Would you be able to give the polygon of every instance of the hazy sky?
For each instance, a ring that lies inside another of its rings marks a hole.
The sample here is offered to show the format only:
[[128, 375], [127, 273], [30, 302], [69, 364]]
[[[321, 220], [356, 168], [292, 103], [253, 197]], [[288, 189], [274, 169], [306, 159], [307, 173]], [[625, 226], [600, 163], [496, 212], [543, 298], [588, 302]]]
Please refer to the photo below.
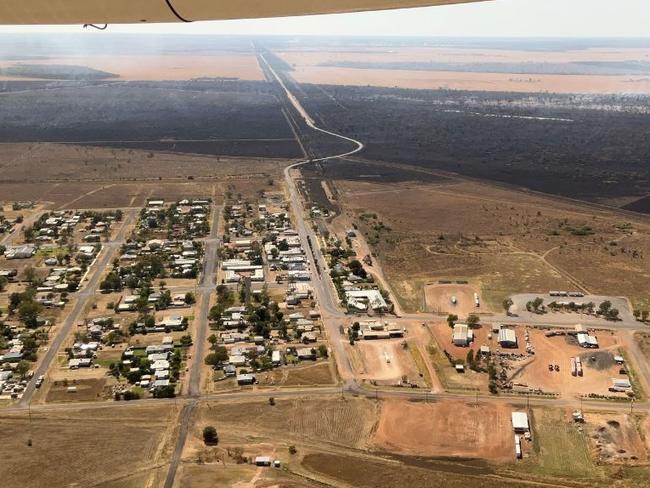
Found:
[[[543, 37], [550, 36], [573, 37], [650, 37], [650, 0], [494, 0], [489, 2], [471, 4], [377, 12], [274, 19], [204, 22], [188, 24], [174, 24], [125, 26], [113, 25], [108, 28], [114, 32], [154, 32], [232, 34], [268, 34], [363, 35], [479, 36], [522, 36]], [[0, 27], [0, 31], [80, 31], [82, 26], [54, 27], [18, 27]]]

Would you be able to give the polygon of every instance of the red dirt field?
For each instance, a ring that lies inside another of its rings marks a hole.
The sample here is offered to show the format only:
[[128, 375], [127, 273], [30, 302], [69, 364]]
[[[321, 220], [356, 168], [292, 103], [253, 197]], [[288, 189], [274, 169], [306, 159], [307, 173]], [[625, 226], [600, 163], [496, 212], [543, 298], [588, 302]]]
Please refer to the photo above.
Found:
[[385, 401], [382, 407], [377, 429], [372, 442], [375, 448], [396, 451], [408, 455], [477, 458], [500, 462], [512, 461], [514, 455], [514, 440], [510, 418], [511, 408], [505, 405], [483, 404], [476, 406], [460, 402], [444, 402], [432, 404], [397, 401]]
[[378, 340], [374, 341], [360, 340], [355, 343], [354, 354], [359, 358], [358, 362], [353, 362], [358, 377], [381, 384], [396, 385], [405, 375], [411, 382], [418, 382], [420, 373], [408, 350], [401, 346], [402, 340]]

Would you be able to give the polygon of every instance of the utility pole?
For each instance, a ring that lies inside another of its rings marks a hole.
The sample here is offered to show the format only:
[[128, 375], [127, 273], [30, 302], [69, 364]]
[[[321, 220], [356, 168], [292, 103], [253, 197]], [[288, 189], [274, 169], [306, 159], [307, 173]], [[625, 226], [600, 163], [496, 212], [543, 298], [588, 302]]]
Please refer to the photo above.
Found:
[[29, 435], [28, 439], [27, 444], [30, 448], [32, 445], [32, 432], [33, 434], [32, 425], [31, 407], [31, 403], [32, 402], [28, 403], [28, 408], [29, 428]]

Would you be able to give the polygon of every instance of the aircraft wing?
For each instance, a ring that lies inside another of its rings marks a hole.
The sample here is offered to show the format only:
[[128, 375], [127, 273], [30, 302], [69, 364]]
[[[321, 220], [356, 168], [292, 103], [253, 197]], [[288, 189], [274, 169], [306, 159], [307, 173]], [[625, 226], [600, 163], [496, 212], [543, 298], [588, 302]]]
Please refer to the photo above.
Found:
[[0, 0], [0, 25], [85, 24], [159, 23], [183, 22], [230, 19], [261, 18], [366, 11], [475, 2], [485, 0]]

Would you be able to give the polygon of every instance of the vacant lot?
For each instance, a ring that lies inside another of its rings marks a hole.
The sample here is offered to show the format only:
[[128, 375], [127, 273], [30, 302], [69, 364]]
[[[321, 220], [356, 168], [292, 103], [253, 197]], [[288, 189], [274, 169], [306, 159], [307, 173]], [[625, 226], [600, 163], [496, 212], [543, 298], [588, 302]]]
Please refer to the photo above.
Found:
[[333, 482], [361, 488], [374, 488], [380, 486], [407, 486], [413, 488], [428, 488], [432, 486], [443, 486], [451, 488], [465, 488], [469, 486], [480, 486], [486, 488], [523, 488], [530, 485], [512, 478], [486, 476], [494, 472], [485, 463], [477, 464], [459, 462], [455, 463], [447, 460], [398, 458], [396, 463], [394, 459], [371, 458], [358, 455], [346, 455], [331, 453], [309, 453], [304, 458], [301, 466], [308, 471], [326, 479], [329, 485]]
[[[88, 485], [133, 487], [146, 485], [149, 477], [167, 458], [168, 432], [173, 428], [175, 416], [174, 409], [169, 406], [122, 405], [103, 408], [84, 409], [72, 408], [61, 411], [32, 411], [31, 428], [27, 413], [3, 415], [0, 420], [4, 441], [0, 447], [0, 455], [4, 461], [0, 465], [0, 474], [5, 486], [57, 486]], [[28, 437], [32, 437], [32, 447], [27, 446]], [[140, 477], [142, 484], [138, 485], [133, 477]], [[25, 460], [29, 460], [30, 469], [25, 469]]]
[[[480, 305], [482, 301], [478, 292], [479, 290], [469, 285], [449, 284], [432, 283], [424, 286], [424, 290], [425, 304], [428, 311], [445, 314], [455, 314], [461, 317], [466, 317], [471, 314], [488, 311], [488, 307]], [[478, 307], [476, 303], [476, 295], [479, 298]]]
[[376, 419], [376, 403], [363, 399], [346, 399], [322, 397], [323, 398], [290, 400], [276, 399], [274, 407], [266, 400], [238, 402], [209, 402], [201, 405], [196, 412], [191, 434], [200, 440], [203, 425], [219, 425], [220, 439], [226, 444], [235, 444], [261, 438], [285, 441], [309, 440], [351, 447], [365, 447]]
[[332, 370], [333, 366], [327, 361], [312, 364], [296, 366], [290, 366], [274, 370], [263, 376], [257, 376], [261, 385], [289, 386], [307, 386], [330, 385], [334, 384], [335, 382]]
[[403, 379], [421, 386], [426, 386], [420, 376], [421, 372], [408, 348], [403, 347], [404, 340], [362, 340], [356, 342], [354, 346], [348, 349], [355, 372], [358, 377], [375, 384], [395, 386], [402, 383]]
[[455, 457], [481, 459], [504, 462], [511, 461], [514, 455], [514, 442], [511, 430], [510, 415], [512, 409], [504, 405], [497, 406], [492, 404], [469, 405], [462, 402], [441, 402], [432, 404], [396, 401], [387, 401], [382, 404], [380, 419], [373, 442], [377, 448], [389, 451], [420, 456]]
[[175, 486], [179, 488], [211, 488], [216, 486], [231, 487], [241, 487], [260, 488], [264, 487], [293, 488], [309, 488], [319, 486], [292, 475], [283, 470], [268, 468], [260, 468], [248, 465], [237, 465], [232, 463], [225, 465], [219, 464], [183, 465], [177, 474]]
[[70, 379], [58, 381], [49, 388], [46, 398], [46, 402], [67, 402], [96, 401], [111, 399], [111, 392], [109, 387], [107, 387], [107, 381], [105, 378], [99, 379], [74, 379], [75, 373], [73, 370], [68, 376]]

